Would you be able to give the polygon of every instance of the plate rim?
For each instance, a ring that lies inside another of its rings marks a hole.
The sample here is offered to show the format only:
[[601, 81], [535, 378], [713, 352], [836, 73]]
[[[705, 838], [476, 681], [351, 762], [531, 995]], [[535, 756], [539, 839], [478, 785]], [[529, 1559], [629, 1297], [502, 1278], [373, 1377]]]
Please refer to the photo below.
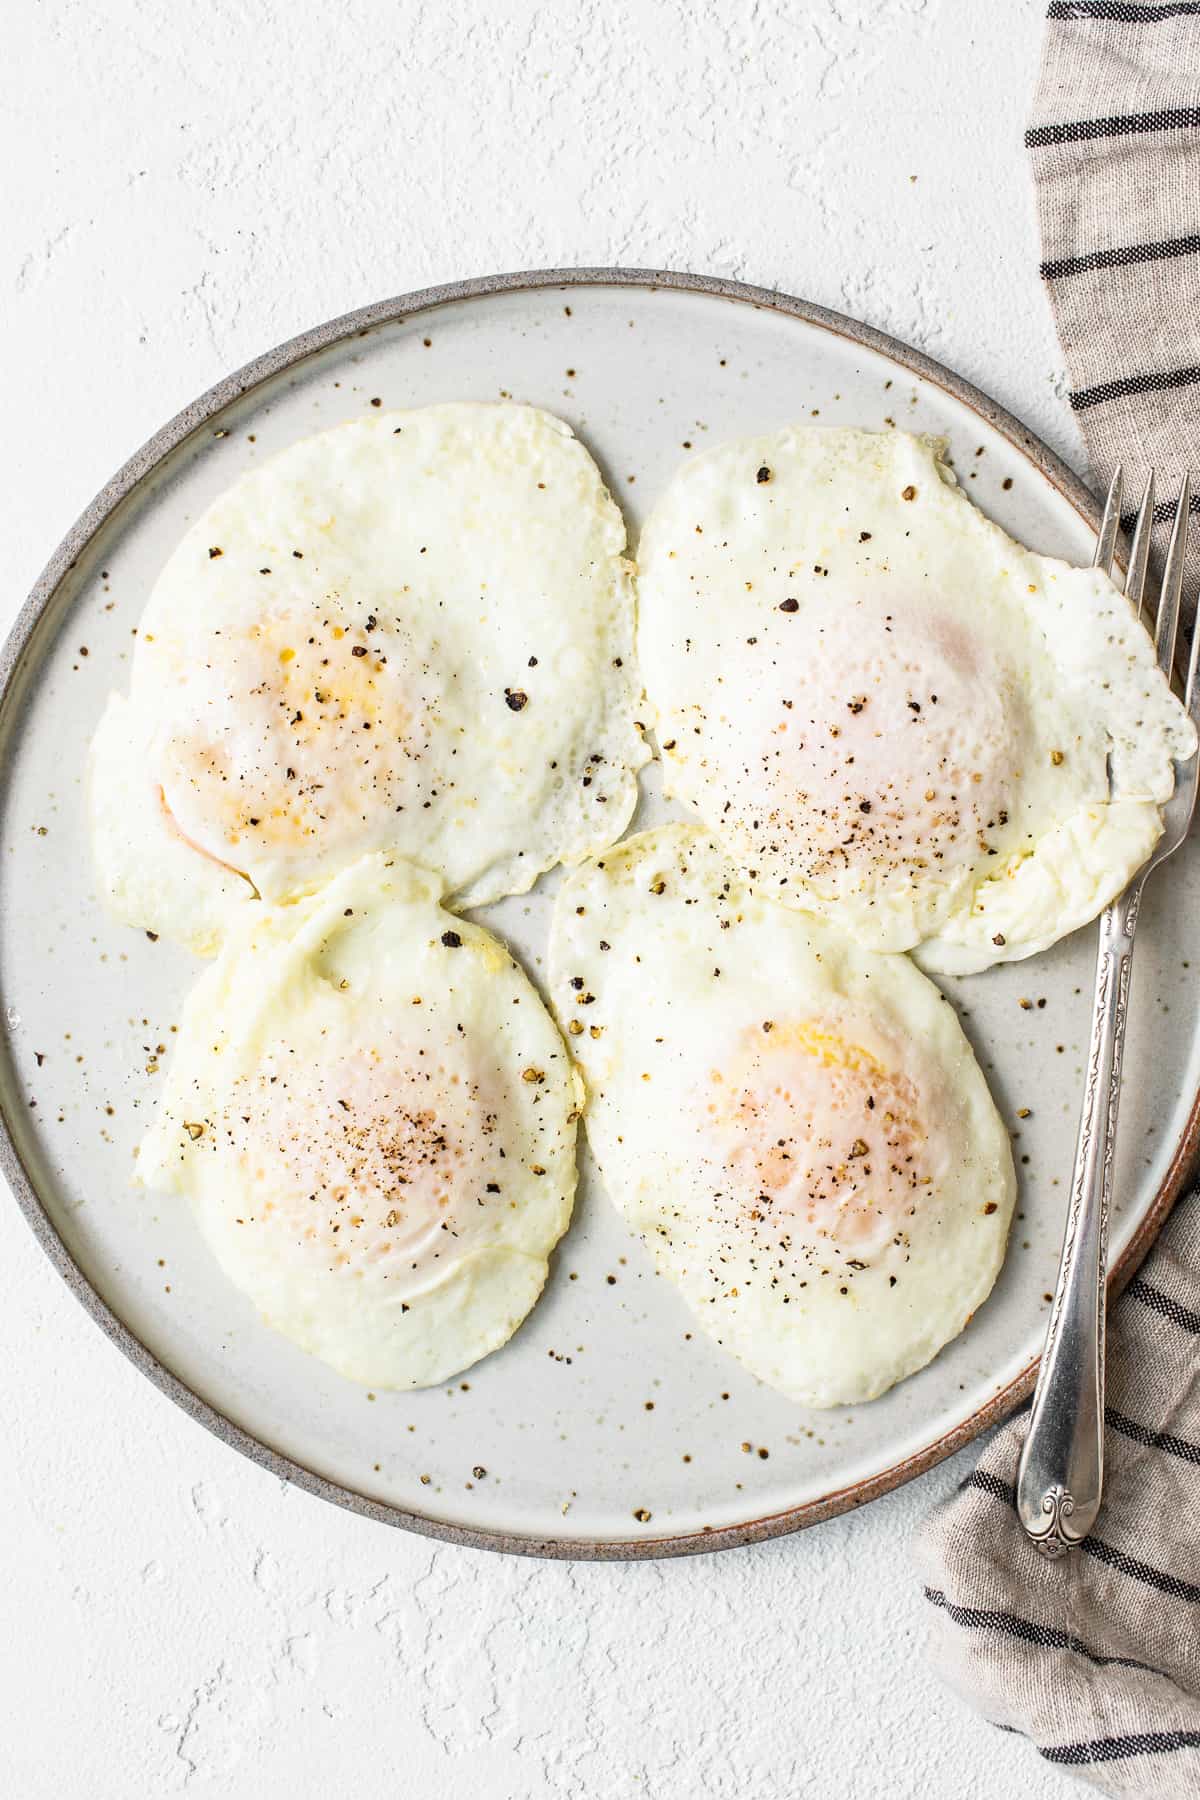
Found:
[[[369, 304], [296, 334], [227, 375], [177, 413], [142, 445], [91, 500], [52, 554], [18, 613], [0, 652], [0, 724], [5, 720], [32, 639], [64, 580], [117, 509], [167, 458], [217, 414], [275, 376], [339, 342], [440, 307], [511, 291], [607, 286], [692, 292], [784, 315], [859, 345], [945, 390], [997, 431], [1043, 475], [1094, 531], [1102, 512], [1096, 497], [1063, 459], [997, 401], [949, 368], [903, 341], [842, 313], [784, 293], [717, 276], [665, 270], [587, 266], [505, 273], [431, 286]], [[783, 1536], [868, 1503], [926, 1472], [1010, 1414], [1031, 1391], [1040, 1358], [1035, 1359], [989, 1401], [916, 1452], [883, 1470], [806, 1502], [735, 1524], [641, 1539], [557, 1539], [461, 1526], [380, 1501], [290, 1459], [203, 1399], [154, 1355], [93, 1287], [60, 1236], [21, 1154], [7, 1101], [0, 1096], [0, 1169], [38, 1243], [85, 1312], [127, 1359], [184, 1413], [224, 1443], [276, 1477], [360, 1516], [467, 1548], [561, 1560], [632, 1561], [714, 1552]], [[1110, 1300], [1131, 1280], [1173, 1206], [1200, 1145], [1200, 1095], [1198, 1091], [1160, 1187], [1108, 1280]]]

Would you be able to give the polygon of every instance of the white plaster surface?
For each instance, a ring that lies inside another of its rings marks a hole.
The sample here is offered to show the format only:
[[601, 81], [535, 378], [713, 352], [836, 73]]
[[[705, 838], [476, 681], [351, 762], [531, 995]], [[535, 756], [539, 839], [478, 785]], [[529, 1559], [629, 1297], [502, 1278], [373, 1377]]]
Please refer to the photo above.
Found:
[[[1042, 294], [1021, 133], [1040, 39], [1041, 0], [564, 0], [541, 6], [518, 0], [15, 0], [6, 12], [0, 166], [4, 533], [0, 538], [0, 622], [5, 625], [62, 532], [115, 467], [170, 414], [229, 368], [309, 324], [377, 297], [468, 274], [572, 263], [654, 265], [716, 272], [782, 288], [857, 314], [956, 365], [1078, 463], [1060, 356]], [[360, 1796], [362, 1800], [792, 1800], [792, 1796], [1063, 1800], [1079, 1786], [935, 1686], [922, 1661], [927, 1618], [907, 1550], [916, 1522], [971, 1464], [971, 1453], [862, 1513], [765, 1547], [657, 1565], [546, 1565], [437, 1546], [363, 1522], [281, 1485], [186, 1421], [100, 1338], [7, 1204], [0, 1207], [0, 1717], [0, 1792], [14, 1800], [130, 1800], [142, 1796]]]

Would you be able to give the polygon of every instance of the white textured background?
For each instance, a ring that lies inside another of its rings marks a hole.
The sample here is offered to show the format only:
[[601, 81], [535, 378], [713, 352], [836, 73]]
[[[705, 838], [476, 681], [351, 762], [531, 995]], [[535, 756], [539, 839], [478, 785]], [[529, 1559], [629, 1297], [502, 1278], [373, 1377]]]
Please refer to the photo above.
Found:
[[[468, 274], [573, 263], [667, 266], [736, 276], [846, 309], [954, 364], [1079, 462], [1057, 345], [1042, 295], [1021, 135], [1040, 37], [1041, 0], [556, 0], [202, 0], [9, 0], [0, 77], [0, 292], [2, 296], [0, 622], [6, 624], [56, 541], [110, 472], [168, 416], [234, 365], [305, 326], [376, 298]], [[175, 1794], [412, 1800], [837, 1800], [886, 1794], [899, 1800], [1064, 1800], [1079, 1787], [932, 1685], [921, 1660], [926, 1618], [906, 1549], [916, 1521], [970, 1467], [971, 1453], [863, 1513], [765, 1547], [653, 1566], [542, 1565], [429, 1545], [291, 1492], [186, 1421], [106, 1344], [44, 1261], [14, 1206], [0, 1206], [0, 1792], [18, 1800], [121, 1800]]]

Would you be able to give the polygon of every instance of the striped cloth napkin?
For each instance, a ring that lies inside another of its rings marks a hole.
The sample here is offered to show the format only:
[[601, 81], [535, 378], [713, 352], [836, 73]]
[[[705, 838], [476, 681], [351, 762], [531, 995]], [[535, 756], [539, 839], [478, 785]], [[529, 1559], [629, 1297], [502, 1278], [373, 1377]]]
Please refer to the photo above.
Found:
[[1014, 1510], [1014, 1478], [1028, 1417], [1027, 1408], [993, 1438], [975, 1470], [924, 1526], [916, 1542], [918, 1565], [933, 1612], [933, 1662], [940, 1676], [995, 1724], [1030, 1736], [1044, 1758], [1086, 1776], [1109, 1795], [1196, 1800], [1200, 1793], [1200, 1517], [1195, 1506], [1200, 1448], [1200, 1195], [1178, 1203], [1150, 1255], [1113, 1310], [1109, 1334], [1105, 1498], [1095, 1529], [1079, 1550], [1051, 1562], [1027, 1542]]
[[[1085, 1777], [1107, 1794], [1162, 1800], [1200, 1800], [1200, 1519], [1195, 1472], [1200, 1464], [1200, 1196], [1180, 1201], [1145, 1264], [1114, 1308], [1110, 1326], [1105, 1502], [1092, 1535], [1079, 1550], [1058, 1561], [1046, 1561], [1027, 1543], [1014, 1511], [1013, 1483], [1028, 1410], [995, 1435], [974, 1472], [923, 1527], [916, 1549], [933, 1621], [933, 1661], [940, 1674], [994, 1724], [1029, 1736], [1044, 1758]], [[1151, 466], [1161, 482], [1155, 519], [1166, 529], [1183, 471], [1200, 461], [1200, 0], [1145, 4], [1060, 0], [1050, 5], [1042, 68], [1027, 140], [1035, 181], [1047, 287], [1067, 361], [1070, 395], [1098, 485], [1121, 460], [1133, 505]], [[1199, 570], [1194, 551], [1187, 584], [1194, 597]]]
[[[1131, 528], [1145, 476], [1153, 467], [1161, 478], [1156, 508], [1160, 557], [1183, 469], [1200, 467], [1200, 47], [1200, 4], [1195, 0], [1163, 0], [1162, 4], [1107, 3], [1103, 0], [1056, 0], [1049, 8], [1041, 72], [1026, 138], [1034, 179], [1044, 260], [1041, 265], [1068, 368], [1071, 400], [1098, 487], [1105, 490], [1118, 460], [1125, 469], [1126, 525]], [[1200, 572], [1200, 548], [1192, 548], [1187, 591], [1194, 597]], [[1191, 511], [1200, 511], [1200, 493], [1194, 493]]]

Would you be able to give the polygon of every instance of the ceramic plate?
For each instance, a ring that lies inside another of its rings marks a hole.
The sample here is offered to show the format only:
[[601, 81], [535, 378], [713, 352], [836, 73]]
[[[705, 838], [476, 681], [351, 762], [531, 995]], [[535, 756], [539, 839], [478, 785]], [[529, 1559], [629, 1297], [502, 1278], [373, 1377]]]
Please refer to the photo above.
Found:
[[[93, 896], [81, 804], [85, 749], [110, 688], [126, 686], [132, 632], [157, 571], [191, 520], [238, 474], [298, 438], [369, 409], [510, 396], [562, 414], [596, 456], [636, 535], [644, 509], [693, 449], [806, 419], [943, 433], [970, 497], [1033, 548], [1088, 560], [1097, 507], [1067, 467], [998, 408], [941, 367], [855, 323], [781, 296], [693, 277], [588, 271], [499, 278], [389, 301], [310, 332], [231, 377], [167, 426], [105, 489], [56, 554], [9, 640], [0, 723], [4, 857], [0, 869], [0, 980], [4, 993], [4, 1164], [17, 1198], [47, 1251], [94, 1318], [151, 1379], [203, 1424], [271, 1470], [370, 1517], [481, 1546], [562, 1556], [640, 1556], [728, 1546], [787, 1531], [870, 1499], [930, 1465], [1011, 1407], [1029, 1387], [1054, 1277], [1079, 1102], [1095, 937], [1087, 930], [1033, 961], [947, 984], [1014, 1134], [1022, 1191], [1005, 1270], [968, 1330], [927, 1368], [872, 1405], [810, 1414], [760, 1384], [707, 1342], [619, 1220], [586, 1162], [575, 1220], [557, 1252], [544, 1298], [510, 1344], [451, 1384], [419, 1393], [367, 1395], [268, 1330], [212, 1263], [186, 1210], [131, 1186], [131, 1154], [156, 1100], [161, 1054], [197, 966], [185, 953], [109, 922]], [[1113, 1242], [1119, 1277], [1128, 1274], [1164, 1215], [1196, 1128], [1200, 959], [1189, 952], [1200, 896], [1200, 846], [1173, 858], [1149, 888], [1136, 959]], [[481, 913], [540, 978], [554, 880]], [[650, 770], [638, 826], [666, 816]]]

